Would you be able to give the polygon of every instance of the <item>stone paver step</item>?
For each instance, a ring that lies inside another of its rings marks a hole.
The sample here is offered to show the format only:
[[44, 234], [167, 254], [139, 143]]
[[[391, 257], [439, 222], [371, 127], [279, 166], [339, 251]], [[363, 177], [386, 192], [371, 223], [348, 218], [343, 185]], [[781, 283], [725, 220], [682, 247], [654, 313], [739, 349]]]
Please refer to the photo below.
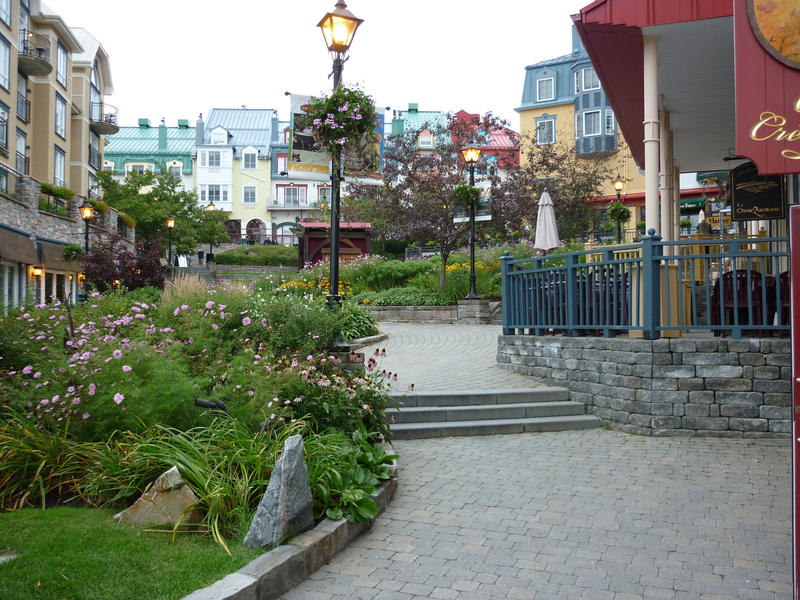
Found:
[[566, 388], [541, 386], [533, 388], [499, 389], [485, 390], [464, 390], [430, 391], [422, 393], [391, 394], [390, 398], [400, 407], [447, 406], [481, 405], [564, 401], [569, 400], [569, 392]]
[[485, 435], [530, 432], [545, 432], [587, 429], [600, 427], [602, 423], [599, 418], [589, 415], [566, 415], [568, 416], [508, 419], [473, 420], [463, 421], [422, 423], [397, 423], [390, 426], [394, 439], [398, 440], [440, 437]]
[[515, 419], [535, 417], [548, 417], [568, 415], [585, 415], [585, 407], [582, 403], [570, 401], [558, 401], [554, 402], [540, 402], [454, 406], [414, 407], [395, 409], [387, 409], [386, 413], [391, 422], [398, 423], [447, 422], [473, 420], [508, 419]]

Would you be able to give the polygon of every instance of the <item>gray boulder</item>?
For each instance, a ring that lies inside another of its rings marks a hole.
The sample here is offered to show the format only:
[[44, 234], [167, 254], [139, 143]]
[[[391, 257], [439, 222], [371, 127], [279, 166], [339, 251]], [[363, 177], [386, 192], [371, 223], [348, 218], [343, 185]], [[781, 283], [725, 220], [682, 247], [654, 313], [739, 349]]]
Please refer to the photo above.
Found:
[[173, 467], [158, 477], [152, 486], [130, 507], [114, 516], [119, 522], [132, 524], [142, 527], [147, 527], [169, 523], [173, 524], [179, 521], [184, 525], [201, 522], [203, 518], [203, 512], [197, 509], [188, 510], [197, 503], [198, 498], [188, 484], [184, 482], [176, 466]]
[[295, 535], [312, 528], [314, 524], [310, 483], [307, 467], [304, 461], [304, 446], [301, 434], [286, 439], [281, 456], [276, 463], [267, 488], [244, 540], [244, 547], [255, 548], [271, 546], [288, 535]]

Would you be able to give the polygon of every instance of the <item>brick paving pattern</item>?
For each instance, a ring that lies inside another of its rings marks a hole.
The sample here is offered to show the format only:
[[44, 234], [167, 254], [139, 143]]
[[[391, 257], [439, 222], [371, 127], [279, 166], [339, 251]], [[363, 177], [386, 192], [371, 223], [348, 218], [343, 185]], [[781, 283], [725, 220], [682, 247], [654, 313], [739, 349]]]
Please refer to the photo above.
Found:
[[[611, 431], [586, 431], [397, 441], [394, 446], [400, 456], [399, 488], [395, 499], [368, 531], [294, 590], [284, 595], [283, 600], [408, 600], [418, 598], [480, 600], [636, 600], [789, 600], [792, 594], [790, 441], [781, 439], [653, 438]], [[536, 382], [524, 376], [519, 381], [493, 366], [498, 326], [429, 326], [388, 323], [381, 328], [391, 333], [383, 368], [399, 371], [401, 384], [409, 372], [421, 390], [529, 386]]]

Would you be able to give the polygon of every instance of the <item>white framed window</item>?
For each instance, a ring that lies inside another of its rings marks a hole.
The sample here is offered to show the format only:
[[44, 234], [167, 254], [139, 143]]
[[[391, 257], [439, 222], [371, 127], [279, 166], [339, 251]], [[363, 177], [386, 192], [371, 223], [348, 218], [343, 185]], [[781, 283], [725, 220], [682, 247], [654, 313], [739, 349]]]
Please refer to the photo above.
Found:
[[168, 171], [176, 180], [180, 181], [182, 176], [182, 169], [181, 165], [172, 165], [168, 167]]
[[243, 169], [256, 169], [257, 163], [257, 152], [248, 152], [243, 154], [243, 164], [244, 162]]
[[282, 172], [287, 172], [287, 160], [288, 156], [285, 154], [277, 154], [275, 158], [276, 158], [276, 173], [280, 174]]
[[7, 26], [11, 27], [11, 0], [0, 0], [0, 18]]
[[200, 185], [199, 194], [201, 206], [207, 204], [207, 185]]
[[220, 202], [221, 198], [220, 193], [220, 185], [216, 184], [208, 184], [208, 201], [216, 204]]
[[65, 99], [60, 94], [56, 94], [55, 105], [55, 133], [63, 139], [66, 139], [66, 114], [67, 104]]
[[330, 206], [331, 194], [332, 190], [330, 186], [323, 187], [319, 187], [318, 191], [319, 199], [319, 204], [321, 205]]
[[147, 171], [154, 171], [154, 165], [145, 163], [125, 163], [125, 169], [126, 175], [132, 173], [143, 174]]
[[10, 90], [10, 75], [11, 71], [10, 68], [11, 46], [10, 42], [2, 36], [0, 36], [0, 86], [7, 90]]
[[243, 191], [243, 204], [255, 204], [257, 196], [257, 190], [256, 186], [244, 186]]
[[555, 143], [555, 119], [544, 119], [536, 122], [536, 145], [543, 145]]
[[538, 79], [536, 82], [537, 92], [537, 102], [555, 100], [554, 77]]
[[581, 137], [582, 129], [582, 116], [580, 113], [575, 115], [575, 138], [577, 139]]
[[605, 118], [604, 131], [605, 135], [614, 135], [616, 132], [616, 126], [614, 112], [610, 109], [605, 109]]
[[581, 76], [580, 72], [576, 71], [575, 73], [574, 71], [574, 94], [578, 94], [581, 90], [580, 81]]
[[601, 118], [599, 109], [594, 111], [588, 111], [583, 114], [583, 136], [585, 137], [599, 135], [601, 134]]
[[288, 127], [284, 129], [283, 136], [283, 143], [284, 143], [288, 144], [290, 140], [291, 136], [291, 128]]
[[[9, 146], [8, 134], [9, 130], [8, 124], [9, 116], [9, 110], [7, 106], [0, 102], [0, 147], [1, 147], [7, 150]], [[1, 188], [4, 192], [5, 188]]]
[[65, 152], [60, 148], [57, 145], [54, 150], [54, 172], [53, 176], [54, 184], [58, 186], [65, 186]]
[[222, 201], [224, 202], [228, 202], [229, 200], [229, 189], [227, 185], [222, 185], [221, 187], [220, 185], [221, 191]]
[[57, 82], [64, 88], [66, 89], [67, 85], [67, 74], [68, 52], [65, 46], [59, 41], [57, 44], [56, 77]]
[[290, 208], [294, 207], [295, 208], [306, 205], [306, 186], [299, 186], [290, 185], [286, 186], [277, 186], [278, 195], [277, 204]]
[[204, 167], [207, 166], [207, 151], [203, 150], [202, 149], [199, 153], [199, 158], [200, 166]]
[[211, 144], [225, 144], [227, 141], [227, 133], [224, 129], [219, 129], [212, 132], [211, 137]]
[[433, 135], [429, 132], [424, 132], [419, 135], [419, 139], [418, 143], [420, 148], [433, 148]]
[[591, 90], [600, 89], [600, 82], [594, 68], [590, 67], [582, 69], [582, 91], [587, 91]]
[[103, 161], [103, 170], [106, 171], [112, 171], [112, 173], [115, 169], [115, 165], [114, 161], [113, 161], [105, 159]]
[[208, 167], [220, 167], [221, 161], [221, 155], [220, 151], [208, 151]]

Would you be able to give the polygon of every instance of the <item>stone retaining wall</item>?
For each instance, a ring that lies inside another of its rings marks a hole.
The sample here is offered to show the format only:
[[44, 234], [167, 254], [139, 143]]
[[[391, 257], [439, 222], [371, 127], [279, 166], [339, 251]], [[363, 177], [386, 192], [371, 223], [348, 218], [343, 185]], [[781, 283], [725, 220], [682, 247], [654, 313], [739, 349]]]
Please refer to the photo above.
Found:
[[458, 320], [458, 306], [370, 306], [368, 307], [378, 322], [402, 322], [425, 323], [456, 323]]
[[684, 338], [653, 340], [610, 338], [514, 335], [500, 335], [498, 345], [497, 363], [501, 368], [535, 377], [547, 383], [569, 387], [572, 400], [585, 403], [588, 411], [618, 429], [646, 435], [715, 435], [729, 437], [787, 434], [791, 433], [791, 381], [790, 342], [786, 339], [696, 339]]

